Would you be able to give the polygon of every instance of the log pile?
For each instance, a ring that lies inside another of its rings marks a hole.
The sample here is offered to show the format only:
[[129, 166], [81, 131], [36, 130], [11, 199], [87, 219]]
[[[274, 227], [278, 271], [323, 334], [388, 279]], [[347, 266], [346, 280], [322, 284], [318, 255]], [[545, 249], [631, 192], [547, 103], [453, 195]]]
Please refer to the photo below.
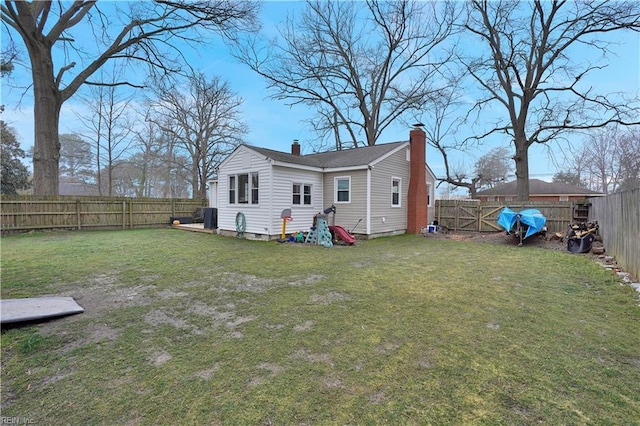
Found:
[[[574, 223], [570, 225], [566, 236], [567, 240], [567, 250], [576, 253], [585, 253], [592, 250], [594, 241], [599, 240], [598, 229], [598, 225], [597, 221], [590, 222]], [[599, 252], [593, 254], [600, 254], [604, 253], [604, 248], [600, 243], [595, 251]]]

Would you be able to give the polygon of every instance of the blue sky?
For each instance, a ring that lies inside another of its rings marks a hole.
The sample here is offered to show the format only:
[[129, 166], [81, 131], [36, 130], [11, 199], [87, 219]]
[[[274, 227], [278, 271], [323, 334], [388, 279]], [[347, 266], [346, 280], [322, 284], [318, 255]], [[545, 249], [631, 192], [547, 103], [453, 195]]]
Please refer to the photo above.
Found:
[[[288, 152], [292, 140], [299, 139], [304, 153], [312, 152], [312, 148], [309, 142], [314, 136], [302, 121], [313, 113], [301, 106], [290, 108], [282, 101], [270, 100], [263, 80], [245, 66], [238, 63], [230, 56], [220, 39], [213, 39], [211, 44], [196, 51], [187, 50], [190, 64], [210, 77], [216, 75], [229, 82], [231, 88], [244, 99], [242, 110], [245, 121], [251, 130], [245, 141], [254, 145]], [[640, 95], [640, 34], [627, 32], [623, 38], [620, 33], [616, 35], [616, 56], [612, 57], [606, 69], [593, 73], [588, 82], [598, 89], [599, 93], [618, 92]], [[18, 66], [8, 82], [3, 78], [1, 95], [2, 103], [7, 107], [1, 118], [17, 129], [22, 144], [25, 149], [33, 145], [33, 102], [30, 91], [9, 86], [25, 86], [30, 80], [30, 70]], [[566, 147], [552, 145], [546, 146], [534, 145], [530, 151], [530, 177], [550, 180], [556, 169], [552, 157], [561, 162], [562, 154], [567, 152]], [[273, 1], [264, 3], [261, 15], [264, 31], [275, 35], [275, 28], [284, 21], [286, 14], [301, 9], [303, 3], [292, 1]], [[72, 110], [83, 108], [77, 99], [72, 98], [63, 107], [60, 126], [60, 133], [80, 132], [81, 125]], [[488, 145], [465, 153], [457, 153], [452, 156], [455, 164], [463, 164], [471, 168], [477, 159], [492, 146]], [[407, 140], [409, 130], [405, 126], [397, 125], [389, 128], [378, 143]], [[429, 147], [427, 151], [427, 161], [436, 175], [441, 176], [444, 170], [442, 161], [437, 152]], [[577, 50], [575, 55], [584, 55], [585, 60], [594, 59], [593, 52]], [[5, 41], [6, 33], [3, 28], [2, 35]], [[575, 138], [577, 144], [582, 138]]]

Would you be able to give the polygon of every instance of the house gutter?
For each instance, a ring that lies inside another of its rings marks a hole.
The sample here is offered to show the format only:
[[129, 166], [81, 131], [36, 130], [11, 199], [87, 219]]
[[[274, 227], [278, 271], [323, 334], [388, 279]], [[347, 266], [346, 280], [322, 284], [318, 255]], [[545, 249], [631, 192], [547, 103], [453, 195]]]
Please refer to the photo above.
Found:
[[370, 165], [360, 165], [358, 166], [348, 166], [344, 167], [328, 168], [323, 168], [322, 171], [327, 173], [332, 172], [340, 172], [358, 170], [368, 170], [370, 167]]
[[292, 163], [277, 161], [272, 159], [270, 163], [274, 166], [287, 167], [289, 168], [305, 170], [319, 172], [323, 172], [324, 170], [323, 168], [305, 165], [296, 164]]

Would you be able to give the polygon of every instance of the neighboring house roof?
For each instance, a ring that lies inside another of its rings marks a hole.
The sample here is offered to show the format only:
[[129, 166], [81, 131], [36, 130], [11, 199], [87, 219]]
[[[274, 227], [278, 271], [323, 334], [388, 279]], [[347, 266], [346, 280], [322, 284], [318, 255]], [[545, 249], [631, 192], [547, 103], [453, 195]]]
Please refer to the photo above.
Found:
[[81, 181], [74, 177], [64, 176], [59, 176], [59, 195], [80, 196], [88, 196], [99, 195], [99, 191], [95, 185], [88, 184]]
[[246, 145], [249, 148], [276, 161], [286, 163], [304, 166], [323, 168], [336, 168], [366, 166], [376, 161], [409, 142], [401, 142], [387, 143], [370, 146], [334, 151], [302, 155], [296, 155], [264, 148]]
[[[537, 179], [529, 179], [529, 192], [530, 196], [555, 195], [605, 195], [599, 192], [569, 184], [556, 182], [552, 183], [547, 182]], [[476, 193], [476, 197], [485, 196], [517, 196], [517, 181], [514, 180]]]

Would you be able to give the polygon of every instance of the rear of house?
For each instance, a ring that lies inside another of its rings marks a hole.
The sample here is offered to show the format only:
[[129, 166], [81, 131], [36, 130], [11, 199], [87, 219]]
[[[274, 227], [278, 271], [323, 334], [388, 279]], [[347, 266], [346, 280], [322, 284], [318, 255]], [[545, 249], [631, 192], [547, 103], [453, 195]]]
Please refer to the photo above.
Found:
[[215, 184], [216, 194], [212, 195], [217, 201], [219, 233], [233, 235], [240, 231], [244, 231], [246, 238], [267, 239], [280, 235], [282, 223], [281, 214], [284, 208], [290, 208], [293, 220], [288, 223], [289, 229], [308, 229], [314, 215], [322, 206], [322, 174], [312, 168], [298, 168], [275, 165], [275, 161], [260, 151], [246, 145], [241, 145], [221, 164]]
[[[212, 192], [211, 198], [217, 205], [219, 233], [231, 236], [242, 230], [245, 238], [264, 239], [276, 238], [281, 234], [283, 210], [290, 209], [292, 220], [287, 222], [287, 232], [308, 231], [316, 214], [333, 205], [336, 209], [335, 223], [364, 238], [405, 233], [410, 228], [416, 233], [427, 224], [427, 205], [433, 198], [434, 178], [424, 161], [424, 131], [414, 129], [411, 134], [414, 140], [408, 142], [397, 142], [334, 152], [300, 155], [299, 144], [295, 140], [290, 154], [246, 145], [239, 146], [219, 167], [217, 181], [211, 182]], [[407, 195], [412, 177], [417, 184], [420, 205], [411, 218], [410, 212], [413, 199]], [[415, 164], [422, 172], [412, 174], [411, 149], [417, 143]]]

